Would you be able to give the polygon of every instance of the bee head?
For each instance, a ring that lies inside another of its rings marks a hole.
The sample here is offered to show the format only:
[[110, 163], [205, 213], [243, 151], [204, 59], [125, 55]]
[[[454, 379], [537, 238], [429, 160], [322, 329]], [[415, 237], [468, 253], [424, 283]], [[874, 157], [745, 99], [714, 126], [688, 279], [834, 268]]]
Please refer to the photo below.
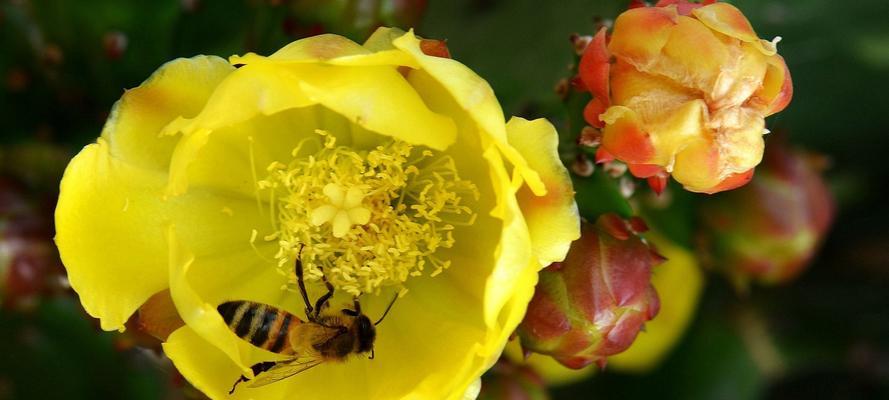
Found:
[[354, 328], [356, 333], [357, 348], [357, 352], [362, 353], [372, 351], [376, 335], [375, 326], [366, 315], [361, 314], [356, 317]]

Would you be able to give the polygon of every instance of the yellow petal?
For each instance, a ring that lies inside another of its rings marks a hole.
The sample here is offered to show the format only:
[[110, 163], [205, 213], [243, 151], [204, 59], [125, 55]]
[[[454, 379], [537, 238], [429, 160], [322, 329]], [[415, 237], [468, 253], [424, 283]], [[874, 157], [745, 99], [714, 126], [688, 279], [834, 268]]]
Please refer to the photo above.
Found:
[[292, 152], [299, 147], [303, 156], [314, 153], [322, 146], [320, 136], [315, 132], [318, 128], [327, 131], [341, 143], [347, 144], [353, 140], [350, 134], [355, 130], [345, 118], [320, 106], [311, 106], [282, 111], [269, 116], [258, 116], [247, 121], [206, 133], [201, 141], [190, 141], [187, 136], [177, 148], [171, 182], [177, 182], [200, 188], [209, 188], [254, 200], [260, 196], [262, 204], [270, 202], [269, 193], [258, 189], [258, 180], [268, 175], [268, 167], [273, 164], [288, 163], [293, 157]]
[[120, 329], [132, 313], [153, 294], [167, 287], [167, 275], [165, 261], [159, 255], [164, 253], [163, 233], [158, 224], [157, 218], [163, 174], [133, 167], [111, 157], [105, 139], [99, 139], [98, 143], [87, 146], [71, 161], [62, 180], [60, 195], [56, 210], [56, 241], [71, 284], [89, 314], [100, 319], [102, 328], [108, 330]]
[[691, 13], [699, 20], [711, 29], [726, 35], [752, 44], [763, 54], [769, 56], [776, 54], [777, 50], [775, 44], [771, 42], [759, 39], [749, 22], [742, 12], [732, 5], [727, 3], [719, 2], [694, 9]]
[[[282, 61], [303, 60], [312, 61], [325, 60], [354, 55], [368, 54], [370, 52], [360, 45], [344, 37], [333, 34], [323, 34], [295, 41], [285, 46], [274, 53], [268, 58]], [[236, 55], [233, 60], [238, 59]]]
[[667, 167], [672, 165], [676, 154], [683, 149], [690, 140], [709, 135], [709, 130], [706, 126], [708, 115], [707, 105], [701, 98], [680, 104], [673, 108], [672, 113], [661, 114], [662, 120], [653, 121], [647, 125], [656, 154], [651, 163]]
[[656, 318], [646, 323], [644, 331], [639, 334], [630, 348], [624, 352], [608, 359], [609, 366], [619, 370], [638, 372], [646, 372], [657, 366], [671, 351], [682, 337], [694, 316], [703, 286], [704, 279], [695, 257], [691, 252], [654, 233], [645, 236], [655, 245], [659, 252], [667, 258], [666, 262], [654, 268], [652, 282], [656, 289], [660, 300], [660, 310]]
[[222, 128], [249, 125], [263, 116], [275, 117], [283, 111], [318, 104], [343, 116], [353, 123], [375, 133], [440, 150], [450, 146], [455, 140], [456, 130], [452, 119], [430, 111], [417, 93], [392, 66], [374, 66], [364, 67], [320, 65], [309, 63], [291, 65], [263, 62], [246, 65], [230, 75], [213, 94], [204, 110], [194, 119], [178, 119], [163, 129], [166, 134], [184, 133], [184, 137], [176, 147], [170, 169], [170, 181], [166, 193], [171, 196], [185, 193], [189, 184], [189, 167], [210, 139], [211, 135]]
[[641, 70], [647, 71], [659, 56], [669, 37], [678, 17], [676, 9], [671, 7], [641, 7], [629, 10], [619, 15], [614, 24], [614, 29], [608, 47], [610, 53]]
[[475, 400], [478, 396], [480, 392], [482, 383], [480, 376], [467, 388], [461, 399], [464, 400]]
[[[485, 320], [488, 326], [496, 326], [501, 312], [517, 291], [529, 283], [518, 278], [526, 273], [526, 268], [539, 269], [539, 265], [528, 266], [529, 262], [533, 256], [531, 249], [530, 235], [515, 196], [515, 188], [505, 171], [501, 168], [492, 167], [490, 171], [497, 199], [497, 206], [491, 211], [491, 215], [502, 221], [502, 231], [499, 238], [498, 247], [494, 250], [495, 262], [492, 276], [488, 280], [485, 292]], [[484, 154], [485, 159], [493, 166], [502, 165], [502, 159], [499, 152], [490, 147]], [[536, 273], [534, 279], [536, 285]]]
[[280, 289], [286, 282], [286, 278], [278, 273], [272, 258], [277, 247], [273, 242], [261, 243], [255, 250], [244, 244], [227, 253], [199, 255], [192, 251], [193, 240], [186, 240], [181, 236], [184, 225], [168, 225], [166, 229], [169, 263], [170, 293], [179, 315], [196, 334], [226, 355], [237, 367], [246, 372], [255, 362], [280, 359], [281, 356], [254, 347], [231, 332], [215, 307], [226, 301], [237, 300], [254, 301], [269, 304], [274, 304], [281, 308], [292, 310], [298, 309], [296, 297]]
[[[234, 381], [231, 376], [239, 377], [243, 372], [227, 355], [199, 336], [193, 329], [187, 325], [172, 333], [168, 339], [163, 345], [164, 354], [171, 359], [177, 369], [193, 386], [212, 399], [242, 399], [253, 398], [256, 393], [243, 390], [237, 391], [229, 398], [226, 386], [231, 387]], [[213, 366], [214, 373], [206, 373], [208, 364]], [[271, 399], [275, 397], [265, 397]]]
[[345, 116], [350, 120], [374, 132], [403, 140], [412, 144], [424, 145], [437, 150], [445, 149], [455, 141], [456, 131], [453, 121], [447, 117], [430, 111], [416, 92], [405, 80], [395, 67], [387, 66], [346, 67], [327, 67], [315, 65], [305, 65], [291, 71], [303, 81], [302, 90], [317, 102]]
[[163, 173], [134, 167], [110, 155], [107, 143], [101, 137], [97, 143], [86, 147], [69, 165], [61, 184], [61, 192], [56, 211], [56, 242], [73, 288], [77, 291], [86, 310], [92, 315], [101, 319], [102, 328], [108, 330], [121, 328], [131, 314], [151, 295], [167, 287], [166, 248], [162, 224], [175, 220], [184, 222], [182, 235], [194, 240], [195, 252], [214, 253], [248, 243], [252, 229], [268, 230], [267, 220], [259, 216], [255, 203], [229, 197], [201, 189], [173, 201], [162, 201], [162, 193], [165, 177]]
[[115, 105], [97, 143], [86, 147], [70, 163], [62, 180], [60, 195], [56, 211], [56, 241], [72, 285], [78, 293], [87, 312], [100, 319], [102, 328], [107, 330], [120, 329], [131, 314], [150, 296], [166, 287], [167, 273], [163, 260], [155, 257], [164, 247], [158, 221], [165, 217], [173, 205], [158, 204], [164, 172], [169, 164], [172, 150], [178, 137], [158, 138], [159, 130], [179, 115], [192, 116], [198, 112], [218, 83], [234, 69], [218, 57], [199, 56], [189, 59], [177, 59], [162, 66], [140, 86], [126, 92]]
[[678, 106], [688, 101], [699, 98], [700, 94], [689, 88], [684, 87], [667, 77], [641, 72], [626, 62], [618, 61], [612, 68], [611, 77], [612, 93], [614, 104], [623, 105], [637, 111], [642, 119], [647, 122], [662, 119], [669, 114]]
[[721, 181], [719, 171], [721, 166], [717, 147], [709, 137], [701, 137], [688, 142], [685, 147], [676, 156], [674, 167], [671, 172], [672, 176], [688, 190], [698, 192], [705, 192], [717, 185]]
[[[536, 172], [527, 166], [527, 162], [516, 149], [509, 145], [505, 129], [505, 121], [501, 107], [488, 83], [463, 64], [451, 59], [425, 55], [420, 48], [420, 42], [411, 31], [394, 40], [392, 44], [413, 57], [427, 76], [433, 78], [440, 86], [435, 88], [426, 82], [424, 99], [428, 100], [443, 94], [441, 88], [475, 121], [480, 132], [488, 136], [494, 142], [535, 194], [544, 195], [546, 189]], [[410, 81], [414, 74], [419, 71], [412, 71], [408, 78]], [[425, 90], [418, 89], [422, 94]]]
[[578, 211], [574, 198], [574, 190], [569, 174], [559, 158], [558, 151], [558, 135], [554, 127], [544, 119], [530, 121], [515, 117], [508, 122], [506, 126], [510, 144], [516, 148], [528, 162], [529, 167], [538, 172], [547, 189], [545, 196], [536, 196], [528, 188], [522, 188], [518, 194], [519, 203], [530, 232], [533, 251], [542, 268], [554, 262], [563, 260], [572, 242], [580, 237], [580, 224]]
[[711, 109], [716, 109], [741, 106], [746, 101], [763, 86], [763, 81], [769, 64], [766, 57], [749, 44], [737, 47], [735, 51], [741, 54], [736, 55], [734, 63], [724, 67], [724, 71], [716, 81], [712, 91], [708, 94]]
[[234, 68], [221, 58], [212, 56], [198, 56], [190, 59], [176, 59], [163, 65], [138, 87], [126, 91], [112, 109], [101, 135], [107, 142], [111, 155], [116, 158], [125, 160], [134, 166], [150, 169], [164, 169], [168, 167], [172, 150], [178, 140], [176, 137], [157, 137], [164, 126], [179, 116], [190, 117], [197, 115], [214, 89]]
[[379, 51], [359, 45], [344, 37], [332, 34], [325, 34], [298, 40], [286, 46], [267, 57], [260, 56], [253, 53], [249, 53], [243, 56], [232, 56], [229, 61], [233, 64], [248, 64], [270, 60], [275, 62], [292, 63], [310, 63], [317, 62], [335, 65], [361, 65], [366, 66], [383, 65], [416, 67], [416, 63], [408, 56], [402, 52], [390, 49], [380, 49]]
[[730, 64], [730, 54], [727, 47], [710, 29], [694, 18], [680, 16], [672, 30], [668, 40], [662, 49], [664, 57], [660, 58], [656, 66], [647, 72], [662, 74], [685, 86], [697, 89], [709, 94], [725, 67]]

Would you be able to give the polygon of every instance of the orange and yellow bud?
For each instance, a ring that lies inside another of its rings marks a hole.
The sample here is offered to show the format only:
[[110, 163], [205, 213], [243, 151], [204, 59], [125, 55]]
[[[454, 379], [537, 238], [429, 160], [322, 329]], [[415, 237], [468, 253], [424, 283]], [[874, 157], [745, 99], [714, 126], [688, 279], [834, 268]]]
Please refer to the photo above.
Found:
[[817, 163], [802, 153], [789, 150], [780, 142], [770, 144], [760, 172], [752, 182], [743, 189], [720, 195], [705, 203], [701, 213], [703, 225], [702, 244], [708, 260], [715, 267], [726, 273], [742, 291], [751, 280], [767, 284], [775, 284], [789, 281], [800, 274], [823, 239], [832, 221], [834, 207], [832, 197], [819, 173]]
[[663, 0], [653, 7], [635, 7], [616, 18], [612, 34], [608, 37], [604, 28], [594, 37], [581, 58], [579, 73], [584, 84], [594, 97], [583, 112], [588, 123], [602, 129], [601, 159], [615, 158], [627, 163], [632, 174], [641, 178], [648, 178], [653, 187], [662, 187], [669, 175], [693, 192], [713, 193], [736, 188], [748, 182], [762, 157], [764, 146], [763, 136], [766, 132], [764, 118], [785, 108], [792, 97], [792, 84], [786, 64], [776, 49], [777, 40], [769, 42], [759, 38], [744, 15], [731, 4], [710, 1], [691, 3], [685, 0]]
[[644, 323], [654, 317], [659, 309], [658, 295], [651, 283], [651, 268], [664, 259], [635, 234], [646, 229], [639, 219], [628, 222], [613, 214], [607, 214], [600, 217], [595, 226], [584, 222], [580, 239], [572, 243], [565, 261], [553, 264], [540, 273], [540, 279], [524, 320], [517, 330], [522, 346], [527, 350], [551, 356], [567, 367], [580, 368], [595, 362], [603, 367], [607, 357], [624, 351], [632, 344]]

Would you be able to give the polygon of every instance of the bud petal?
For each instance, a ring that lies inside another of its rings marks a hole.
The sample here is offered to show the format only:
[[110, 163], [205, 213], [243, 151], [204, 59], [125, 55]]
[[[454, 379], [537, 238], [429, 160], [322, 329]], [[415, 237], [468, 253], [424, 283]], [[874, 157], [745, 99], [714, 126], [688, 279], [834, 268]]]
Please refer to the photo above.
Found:
[[787, 149], [780, 137], [768, 146], [763, 167], [751, 183], [742, 189], [718, 196], [705, 203], [701, 214], [703, 222], [702, 246], [712, 264], [726, 272], [742, 290], [751, 280], [772, 284], [789, 281], [799, 274], [811, 258], [825, 234], [833, 217], [833, 199], [819, 173], [803, 153]]
[[554, 264], [540, 273], [540, 280], [525, 318], [518, 331], [523, 347], [532, 351], [553, 356], [557, 361], [571, 368], [580, 368], [595, 362], [602, 365], [606, 357], [623, 351], [632, 343], [643, 324], [657, 314], [659, 307], [658, 297], [651, 283], [651, 268], [663, 259], [634, 232], [646, 228], [639, 220], [626, 221], [613, 214], [607, 214], [600, 217], [596, 224], [583, 223], [581, 238], [573, 243], [564, 262]]

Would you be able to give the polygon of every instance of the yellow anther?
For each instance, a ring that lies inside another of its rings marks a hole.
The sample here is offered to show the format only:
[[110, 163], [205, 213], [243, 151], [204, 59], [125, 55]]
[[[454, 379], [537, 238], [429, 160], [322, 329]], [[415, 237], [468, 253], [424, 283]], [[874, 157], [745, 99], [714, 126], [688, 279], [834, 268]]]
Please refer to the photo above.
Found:
[[363, 225], [369, 222], [371, 215], [371, 211], [361, 205], [366, 193], [358, 187], [352, 187], [347, 190], [341, 185], [334, 183], [330, 183], [324, 186], [323, 192], [330, 202], [315, 209], [311, 212], [311, 225], [320, 226], [328, 222], [332, 222], [332, 233], [334, 237], [341, 238], [346, 235], [353, 225]]

